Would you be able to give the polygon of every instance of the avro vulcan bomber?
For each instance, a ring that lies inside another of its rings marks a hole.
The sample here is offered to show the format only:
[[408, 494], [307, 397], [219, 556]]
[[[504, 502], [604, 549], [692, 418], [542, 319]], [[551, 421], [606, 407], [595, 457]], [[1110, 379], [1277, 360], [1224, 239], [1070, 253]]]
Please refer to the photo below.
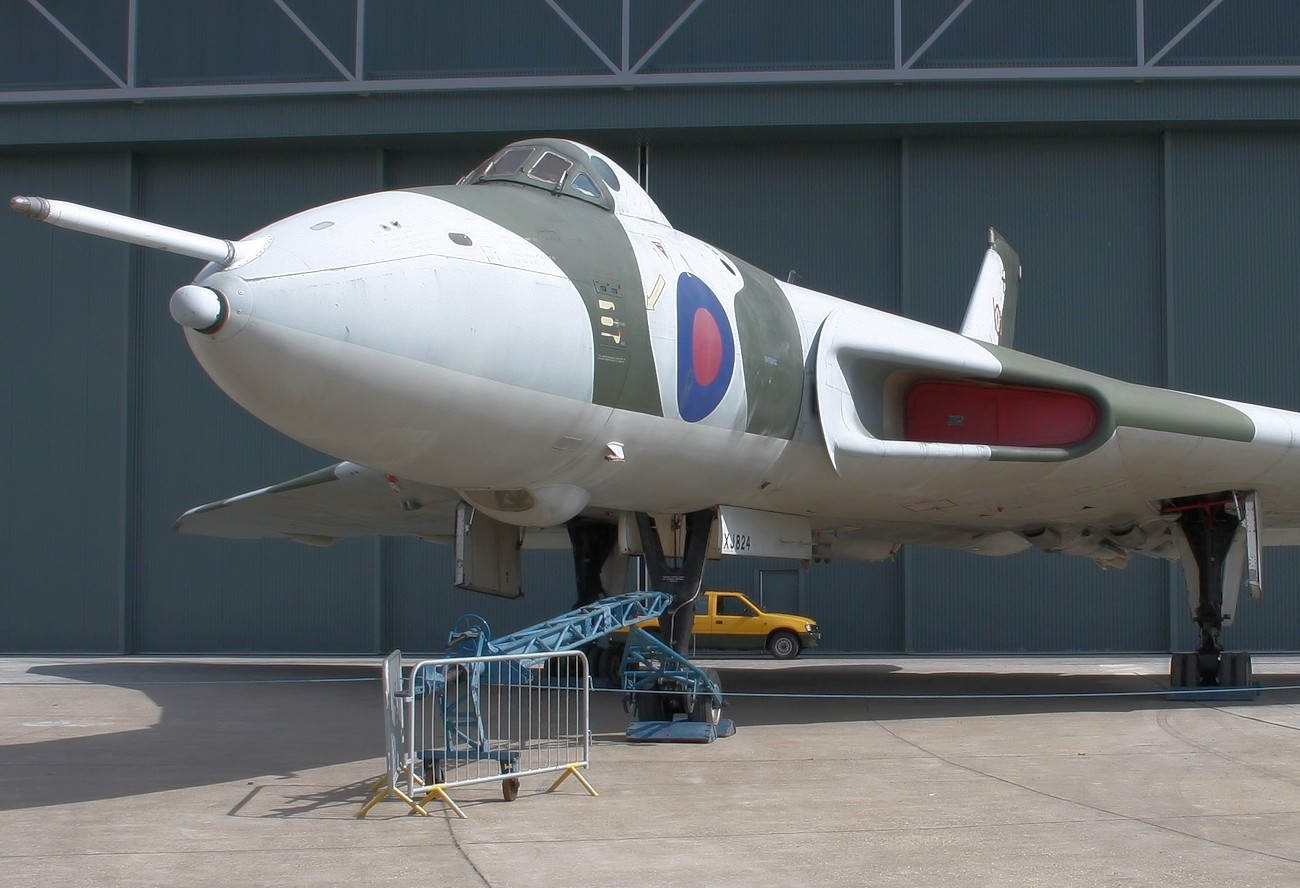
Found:
[[1244, 584], [1257, 589], [1261, 546], [1300, 545], [1300, 414], [1122, 382], [1012, 350], [1021, 266], [1015, 251], [992, 230], [962, 329], [954, 333], [789, 284], [674, 228], [634, 178], [596, 150], [568, 141], [533, 138], [507, 146], [453, 185], [389, 191], [342, 200], [292, 215], [232, 242], [52, 200], [16, 196], [14, 210], [54, 224], [208, 260], [196, 278], [173, 292], [169, 308], [201, 366], [227, 394], [261, 421], [339, 461], [307, 476], [192, 509], [176, 522], [180, 532], [230, 537], [278, 537], [319, 545], [358, 535], [411, 535], [456, 546], [458, 583], [497, 594], [519, 594], [519, 547], [572, 545], [582, 603], [623, 589], [628, 555], [644, 555], [652, 586], [674, 594], [680, 619], [661, 620], [664, 638], [684, 650], [706, 558], [731, 555], [884, 560], [909, 543], [1004, 556], [1032, 547], [1116, 566], [1139, 554], [1182, 561], [1201, 642], [1197, 652], [1173, 656], [1174, 685], [1247, 684], [1250, 656], [1224, 653], [1219, 640]]

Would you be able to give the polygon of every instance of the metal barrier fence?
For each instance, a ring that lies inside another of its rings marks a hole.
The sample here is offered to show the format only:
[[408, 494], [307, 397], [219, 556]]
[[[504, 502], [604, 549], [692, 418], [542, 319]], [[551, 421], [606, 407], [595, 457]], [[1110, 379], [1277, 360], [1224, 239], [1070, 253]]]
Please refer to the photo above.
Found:
[[587, 658], [579, 651], [431, 659], [413, 665], [402, 680], [399, 651], [389, 655], [382, 666], [385, 701], [386, 772], [357, 816], [362, 817], [381, 800], [393, 794], [418, 813], [428, 816], [425, 805], [434, 796], [442, 800], [460, 818], [467, 816], [448, 794], [449, 789], [500, 781], [504, 800], [515, 800], [523, 777], [559, 772], [559, 777], [547, 791], [554, 791], [571, 775], [593, 796], [597, 794], [580, 772], [590, 761], [590, 679]]

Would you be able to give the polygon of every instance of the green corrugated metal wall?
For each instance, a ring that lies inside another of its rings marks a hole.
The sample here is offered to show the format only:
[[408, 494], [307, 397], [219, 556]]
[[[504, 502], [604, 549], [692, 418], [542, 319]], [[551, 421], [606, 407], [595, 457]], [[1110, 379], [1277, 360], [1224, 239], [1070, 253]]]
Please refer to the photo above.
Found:
[[[1300, 409], [1300, 351], [1294, 348], [1300, 268], [1300, 110], [1295, 79], [1055, 82], [951, 80], [927, 85], [760, 84], [660, 87], [167, 100], [0, 105], [0, 184], [9, 194], [43, 193], [219, 235], [238, 235], [294, 210], [368, 190], [450, 181], [518, 135], [569, 134], [603, 148], [633, 170], [645, 159], [650, 191], [677, 226], [801, 284], [951, 328], [959, 324], [991, 224], [1020, 249], [1027, 271], [1017, 345], [1032, 352], [1121, 378]], [[259, 424], [222, 395], [197, 367], [165, 309], [167, 294], [195, 273], [198, 263], [53, 229], [0, 213], [0, 264], [8, 283], [0, 343], [5, 470], [0, 476], [0, 652], [366, 652], [437, 649], [457, 615], [476, 610], [502, 632], [548, 617], [573, 602], [572, 569], [565, 551], [526, 554], [526, 600], [507, 603], [450, 588], [450, 551], [413, 540], [351, 541], [323, 551], [286, 543], [207, 540], [174, 535], [170, 522], [188, 506], [278, 481], [331, 462]], [[964, 65], [1137, 64], [1135, 8], [1144, 9], [1145, 57], [1163, 48], [1207, 4], [1170, 0], [1067, 0], [1038, 25], [1009, 34], [1004, 23], [1042, 13], [1024, 0], [819, 1], [799, 7], [725, 0], [630, 3], [627, 36], [620, 31], [621, 3], [563, 0], [563, 9], [609, 59], [641, 59], [688, 8], [696, 10], [646, 64], [644, 74], [890, 67], [895, 9], [903, 9], [899, 51], [920, 70]], [[818, 617], [829, 649], [891, 652], [1157, 650], [1189, 647], [1192, 635], [1177, 567], [1141, 558], [1120, 574], [1034, 552], [1002, 560], [916, 548], [885, 564], [834, 563], [770, 577], [774, 602]], [[370, 77], [604, 72], [574, 31], [538, 0], [508, 0], [501, 21], [453, 16], [417, 0], [369, 4], [359, 47], [355, 0], [291, 4], [334, 59]], [[325, 80], [341, 73], [274, 4], [248, 0], [213, 10], [139, 0], [140, 38], [134, 48], [119, 26], [128, 4], [47, 4], [115, 72], [141, 86]], [[1167, 56], [1177, 64], [1295, 64], [1300, 57], [1290, 0], [1220, 5]], [[0, 1], [0, 91], [107, 86], [107, 77], [24, 0]], [[1255, 650], [1300, 649], [1300, 553], [1270, 549], [1265, 558], [1266, 600], [1243, 605], [1230, 644]], [[797, 569], [792, 563], [735, 559], [710, 565], [706, 582], [759, 594], [763, 572]], [[924, 42], [961, 6], [965, 11], [921, 54]]]
[[[677, 225], [802, 283], [947, 326], [958, 324], [991, 222], [1021, 250], [1028, 275], [1018, 334], [1024, 349], [1129, 379], [1300, 408], [1300, 357], [1291, 346], [1300, 262], [1289, 223], [1300, 203], [1300, 135], [1178, 132], [1165, 135], [967, 136], [770, 144], [650, 144], [650, 189]], [[165, 295], [196, 271], [195, 261], [123, 247], [5, 216], [1, 225], [10, 274], [10, 319], [3, 329], [8, 411], [4, 598], [0, 648], [9, 651], [378, 651], [385, 647], [436, 648], [456, 615], [479, 610], [505, 631], [569, 606], [572, 573], [564, 552], [530, 554], [526, 603], [498, 602], [449, 589], [450, 553], [415, 541], [349, 542], [321, 552], [289, 544], [205, 540], [174, 535], [169, 523], [193, 504], [280, 480], [329, 462], [249, 418], [204, 378], [165, 312]], [[1088, 562], [1030, 553], [1005, 560], [919, 549], [888, 565], [821, 564], [800, 575], [799, 605], [827, 625], [827, 647], [844, 650], [1157, 650], [1189, 639], [1176, 570], [1141, 558], [1122, 573], [1102, 572]], [[0, 179], [10, 192], [42, 191], [203, 231], [237, 234], [304, 206], [378, 187], [453, 179], [489, 148], [439, 152], [316, 148], [310, 151], [110, 153], [6, 158]], [[1268, 598], [1244, 606], [1233, 644], [1262, 650], [1300, 647], [1300, 605], [1293, 591], [1300, 564], [1291, 552], [1268, 552]], [[711, 566], [708, 582], [757, 592], [758, 571], [785, 565], [740, 560]], [[634, 167], [636, 150], [615, 144], [610, 150]]]

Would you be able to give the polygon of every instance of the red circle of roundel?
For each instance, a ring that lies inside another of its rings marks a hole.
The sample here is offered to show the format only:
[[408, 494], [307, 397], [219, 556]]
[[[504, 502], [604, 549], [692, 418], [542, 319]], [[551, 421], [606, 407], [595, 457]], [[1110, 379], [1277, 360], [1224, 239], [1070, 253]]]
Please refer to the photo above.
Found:
[[702, 307], [696, 309], [692, 327], [692, 365], [695, 377], [699, 384], [706, 387], [712, 384], [717, 377], [722, 365], [722, 334], [714, 317]]
[[688, 422], [697, 422], [711, 414], [721, 403], [731, 383], [736, 359], [734, 338], [728, 317], [720, 301], [704, 281], [686, 271], [679, 276], [677, 286], [677, 394], [679, 415]]

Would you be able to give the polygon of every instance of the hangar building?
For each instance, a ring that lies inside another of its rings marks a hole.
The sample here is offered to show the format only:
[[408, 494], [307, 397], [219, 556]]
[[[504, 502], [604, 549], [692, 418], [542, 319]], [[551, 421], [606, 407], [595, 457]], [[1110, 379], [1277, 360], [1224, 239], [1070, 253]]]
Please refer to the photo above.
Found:
[[[0, 0], [0, 179], [7, 194], [45, 194], [228, 238], [309, 206], [377, 189], [452, 181], [509, 140], [551, 134], [592, 143], [635, 171], [675, 225], [801, 284], [953, 329], [959, 326], [991, 224], [1019, 249], [1026, 271], [1016, 343], [1020, 349], [1123, 379], [1300, 410], [1300, 8], [1291, 0], [526, 0], [473, 4], [426, 0]], [[529, 555], [523, 601], [497, 601], [452, 588], [450, 550], [413, 539], [351, 540], [321, 551], [283, 541], [237, 542], [176, 535], [170, 525], [188, 507], [291, 478], [331, 462], [266, 428], [222, 395], [196, 365], [166, 308], [167, 295], [197, 272], [198, 262], [71, 233], [0, 214], [4, 297], [0, 652], [359, 652], [437, 649], [459, 613], [478, 611], [503, 631], [564, 611], [573, 600], [573, 568], [565, 551]], [[1122, 573], [1032, 551], [1004, 559], [916, 548], [880, 564], [730, 560], [710, 566], [707, 585], [743, 589], [769, 607], [818, 617], [829, 649], [870, 652], [1162, 651], [1191, 648], [1194, 634], [1177, 565], [1137, 558]], [[1264, 564], [1265, 598], [1245, 602], [1227, 643], [1255, 651], [1300, 649], [1300, 553], [1269, 549]]]

